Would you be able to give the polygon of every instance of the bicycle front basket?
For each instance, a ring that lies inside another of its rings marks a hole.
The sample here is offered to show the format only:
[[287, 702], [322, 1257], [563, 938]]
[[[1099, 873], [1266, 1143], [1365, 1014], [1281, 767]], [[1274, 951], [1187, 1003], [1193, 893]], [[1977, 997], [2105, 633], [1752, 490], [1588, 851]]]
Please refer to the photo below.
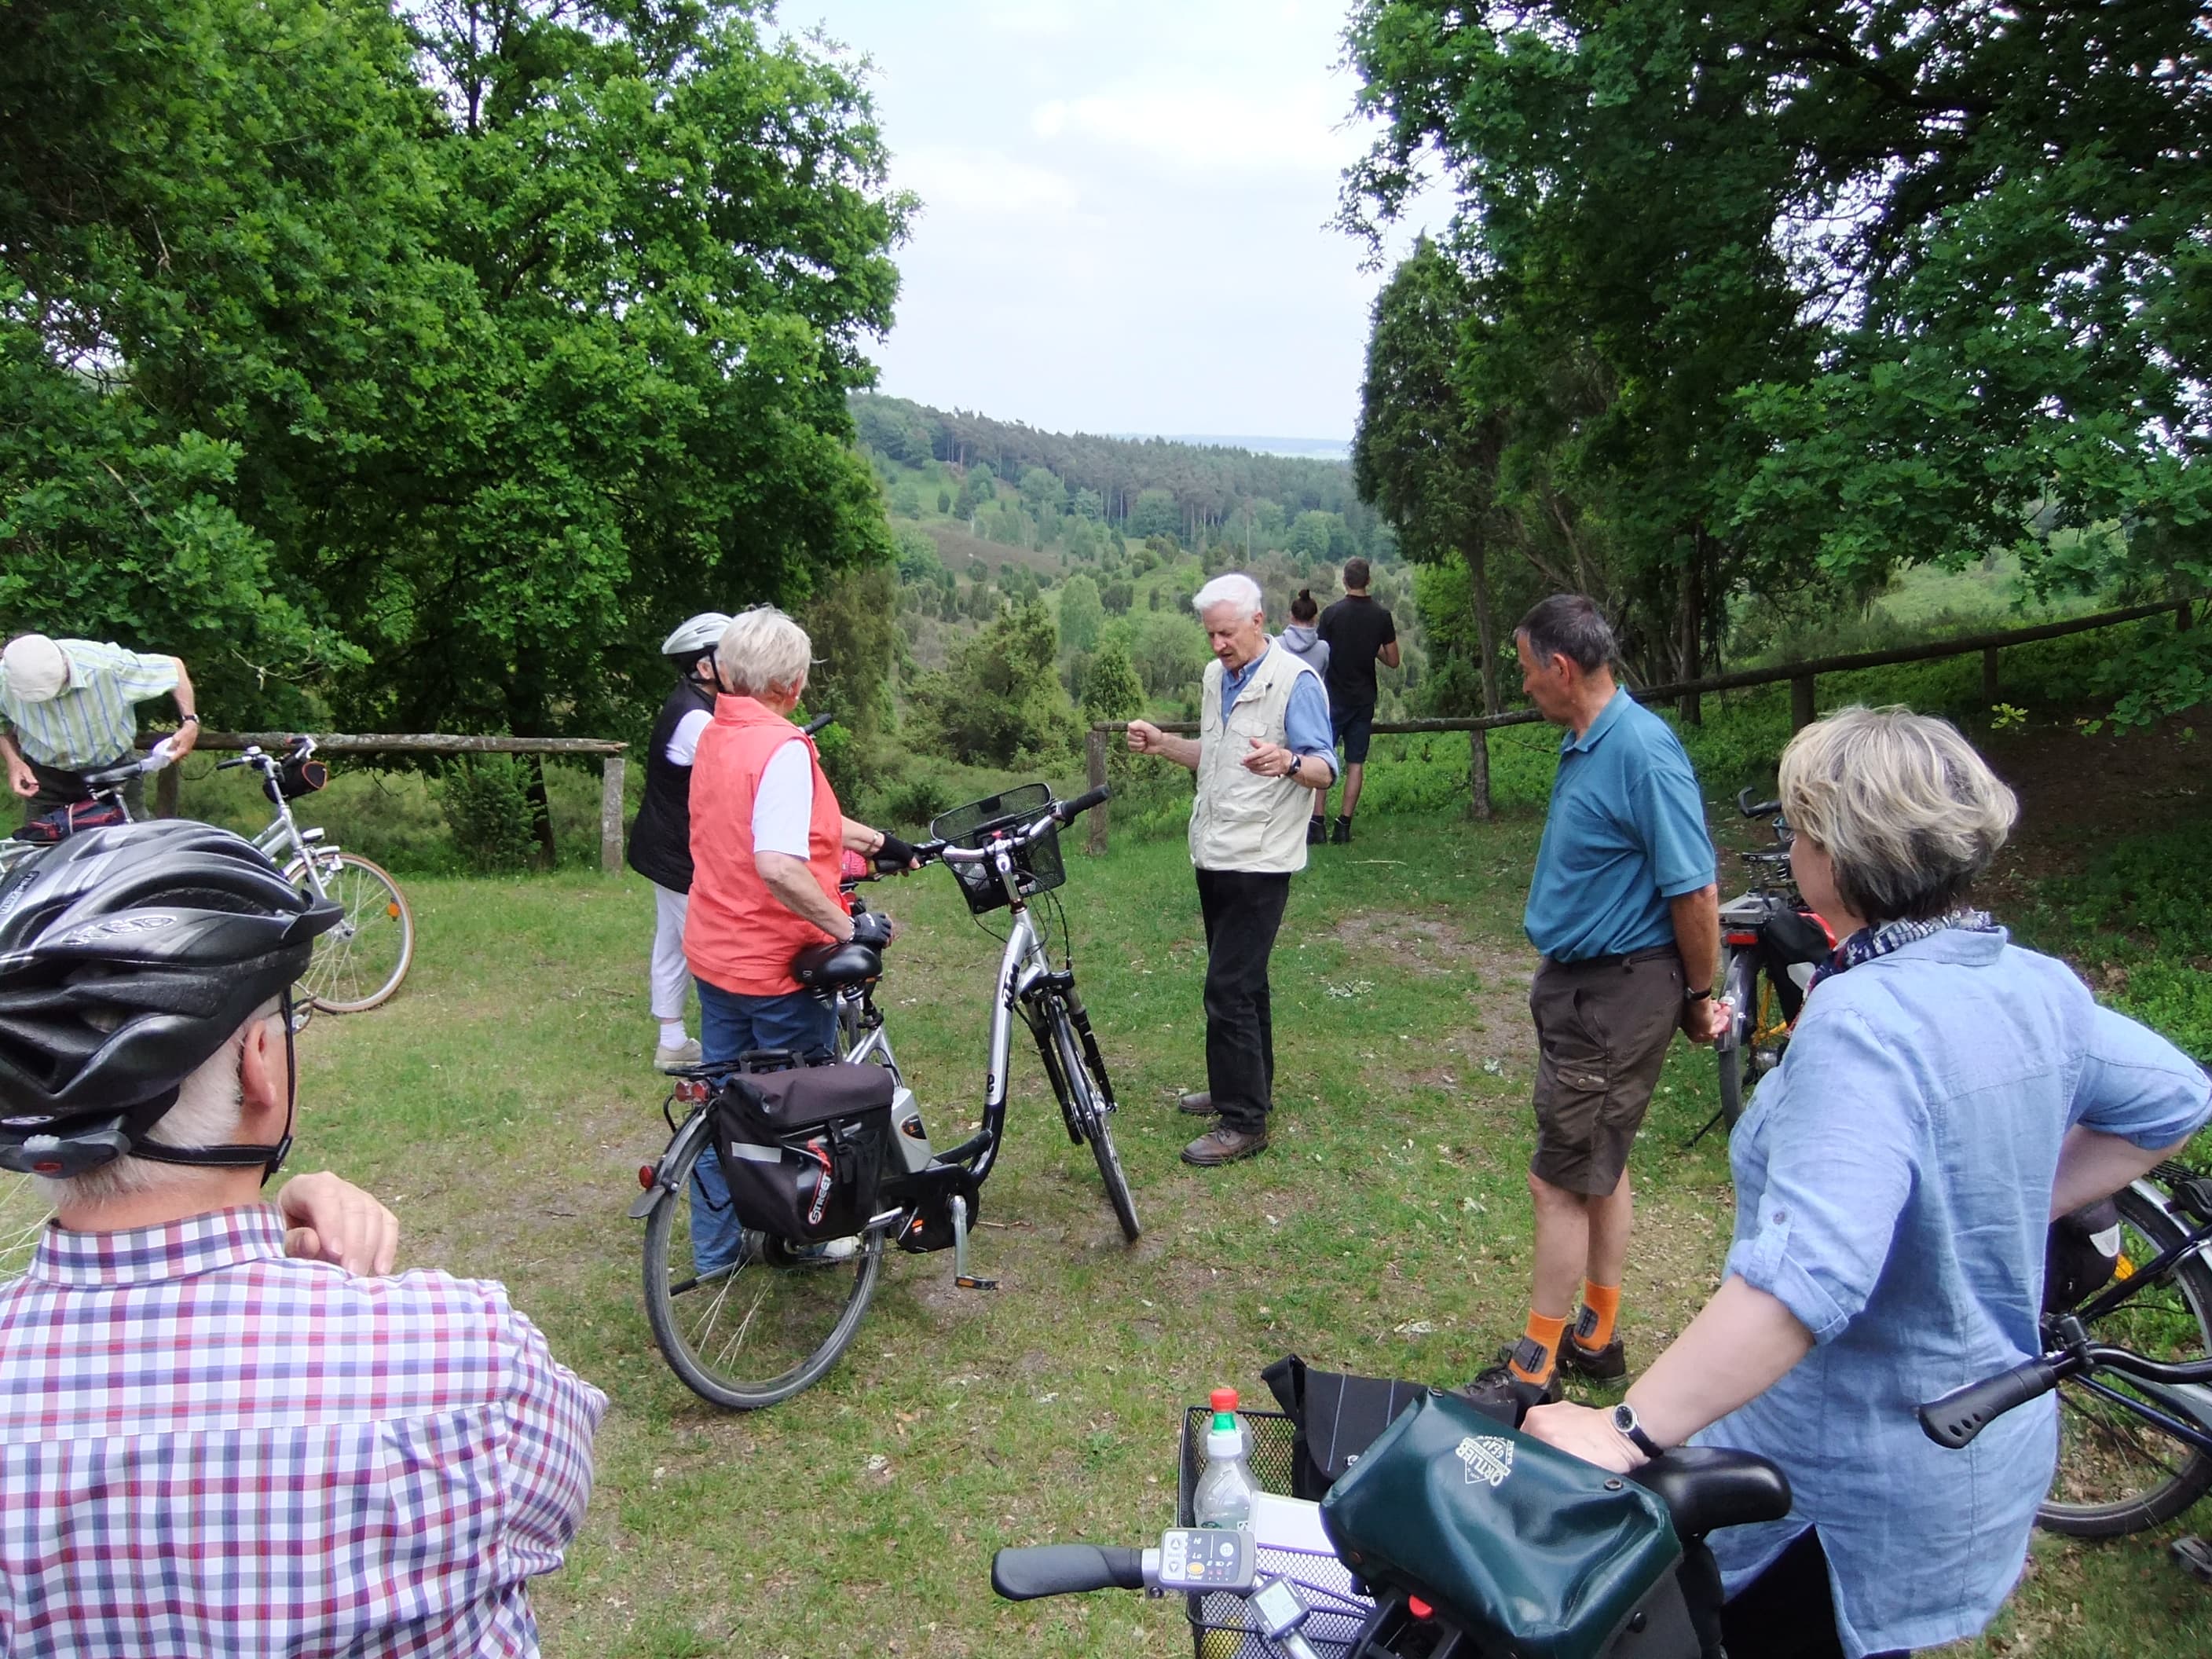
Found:
[[[1050, 805], [1054, 799], [1048, 785], [1033, 782], [945, 812], [931, 822], [932, 835], [957, 847], [973, 849], [986, 845], [994, 833], [1030, 823]], [[1018, 887], [1025, 897], [1060, 886], [1065, 882], [1065, 867], [1058, 848], [1056, 828], [1014, 855]], [[950, 866], [974, 915], [981, 915], [1009, 902], [995, 869], [986, 865]]]

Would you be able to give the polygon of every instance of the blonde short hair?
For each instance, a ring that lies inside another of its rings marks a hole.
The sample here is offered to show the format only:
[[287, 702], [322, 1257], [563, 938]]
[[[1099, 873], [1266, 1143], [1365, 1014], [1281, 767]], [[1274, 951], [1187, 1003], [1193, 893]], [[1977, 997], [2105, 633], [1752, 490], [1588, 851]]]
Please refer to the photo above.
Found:
[[716, 663], [725, 684], [737, 695], [757, 696], [769, 691], [789, 691], [805, 678], [811, 663], [811, 641], [805, 631], [789, 617], [772, 605], [763, 605], [738, 612], [724, 632], [716, 652]]
[[1952, 724], [1899, 707], [1872, 708], [1852, 705], [1806, 727], [1794, 738], [1781, 757], [1778, 793], [1790, 825], [1831, 857], [1839, 896], [1869, 922], [1931, 919], [1954, 908], [2004, 842], [2017, 817], [2017, 799]]

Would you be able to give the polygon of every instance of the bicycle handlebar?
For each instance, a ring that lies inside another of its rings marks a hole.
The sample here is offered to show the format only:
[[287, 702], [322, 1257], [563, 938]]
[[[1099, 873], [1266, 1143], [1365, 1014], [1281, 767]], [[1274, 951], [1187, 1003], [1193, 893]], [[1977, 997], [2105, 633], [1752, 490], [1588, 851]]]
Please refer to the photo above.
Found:
[[1993, 1419], [2053, 1389], [2077, 1368], [2068, 1355], [2055, 1360], [2045, 1356], [1970, 1384], [1919, 1407], [1917, 1414], [1928, 1437], [1949, 1449], [1966, 1447]]
[[993, 858], [998, 848], [1021, 848], [1034, 844], [1046, 835], [1068, 824], [1075, 817], [1110, 799], [1110, 787], [1100, 786], [1069, 800], [1054, 802], [1037, 817], [1018, 830], [996, 831], [984, 846], [972, 848], [958, 848], [941, 840], [916, 848], [926, 861], [932, 856], [951, 865], [978, 865]]
[[176, 757], [168, 740], [165, 738], [153, 745], [147, 756], [112, 767], [87, 771], [81, 775], [86, 785], [95, 789], [125, 783], [134, 777], [155, 773], [173, 763]]
[[1753, 792], [1748, 787], [1740, 791], [1736, 799], [1740, 811], [1746, 817], [1753, 818], [1778, 815], [1782, 811], [1782, 805], [1778, 799], [1753, 803], [1751, 799]]
[[1140, 1549], [1077, 1543], [1000, 1549], [993, 1557], [992, 1585], [998, 1595], [1011, 1601], [1022, 1601], [1108, 1589], [1140, 1590], [1146, 1588]]

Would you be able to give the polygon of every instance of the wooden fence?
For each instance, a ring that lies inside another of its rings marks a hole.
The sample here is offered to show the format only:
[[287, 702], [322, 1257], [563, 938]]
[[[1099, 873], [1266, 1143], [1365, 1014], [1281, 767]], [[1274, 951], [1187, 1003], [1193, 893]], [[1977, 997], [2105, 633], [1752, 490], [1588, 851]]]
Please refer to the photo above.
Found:
[[[601, 757], [602, 781], [600, 842], [603, 870], [614, 874], [622, 868], [626, 744], [604, 739], [427, 733], [423, 734], [317, 734], [314, 738], [319, 755], [407, 753], [455, 755], [492, 753], [571, 757], [596, 755]], [[239, 751], [251, 745], [272, 752], [281, 751], [296, 734], [287, 732], [204, 732], [196, 744], [196, 750]], [[165, 817], [176, 815], [178, 797], [178, 772], [173, 766], [157, 774], [157, 811]], [[160, 734], [144, 734], [142, 745], [154, 742]]]
[[[1821, 675], [1979, 653], [1983, 659], [1983, 696], [1992, 704], [2001, 696], [2000, 653], [2012, 647], [2172, 614], [2180, 629], [2191, 625], [2192, 602], [2167, 600], [2020, 629], [1939, 641], [1887, 650], [1844, 654], [1765, 668], [1741, 670], [1695, 680], [1628, 689], [1639, 702], [1678, 702], [1685, 721], [1698, 723], [1703, 694], [1789, 682], [1793, 731], [1814, 719], [1816, 680]], [[1373, 723], [1376, 734], [1468, 732], [1470, 813], [1481, 820], [1492, 817], [1487, 732], [1494, 728], [1540, 722], [1543, 717], [1532, 708], [1483, 716], [1428, 718]], [[1086, 737], [1088, 780], [1093, 787], [1104, 784], [1109, 737], [1127, 731], [1127, 721], [1095, 723]], [[1087, 851], [1103, 854], [1108, 847], [1109, 808], [1103, 805], [1091, 812]], [[1161, 731], [1190, 736], [1199, 731], [1195, 721], [1160, 723]]]

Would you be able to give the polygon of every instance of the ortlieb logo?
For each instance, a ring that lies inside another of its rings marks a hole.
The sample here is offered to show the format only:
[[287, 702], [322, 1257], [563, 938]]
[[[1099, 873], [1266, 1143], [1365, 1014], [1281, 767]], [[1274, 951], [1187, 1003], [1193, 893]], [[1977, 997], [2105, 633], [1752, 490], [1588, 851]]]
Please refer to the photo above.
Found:
[[1455, 1453], [1465, 1467], [1465, 1478], [1468, 1484], [1486, 1483], [1495, 1489], [1510, 1475], [1513, 1456], [1513, 1443], [1502, 1437], [1469, 1436], [1461, 1440]]

